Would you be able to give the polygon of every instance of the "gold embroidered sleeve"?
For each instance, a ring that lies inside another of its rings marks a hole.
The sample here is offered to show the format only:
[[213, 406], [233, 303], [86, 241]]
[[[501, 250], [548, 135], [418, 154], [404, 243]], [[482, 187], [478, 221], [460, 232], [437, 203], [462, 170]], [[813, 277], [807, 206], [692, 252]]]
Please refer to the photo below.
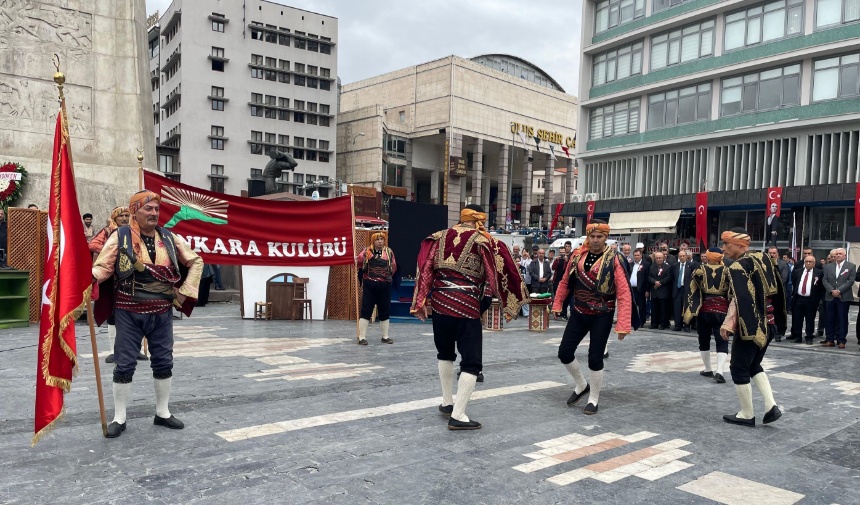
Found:
[[112, 276], [114, 271], [118, 249], [118, 234], [114, 232], [105, 243], [92, 268], [92, 275], [99, 283], [103, 282]]
[[177, 260], [189, 269], [188, 275], [179, 290], [182, 295], [193, 298], [197, 298], [204, 263], [201, 257], [195, 253], [181, 236], [174, 234], [174, 239], [177, 255]]

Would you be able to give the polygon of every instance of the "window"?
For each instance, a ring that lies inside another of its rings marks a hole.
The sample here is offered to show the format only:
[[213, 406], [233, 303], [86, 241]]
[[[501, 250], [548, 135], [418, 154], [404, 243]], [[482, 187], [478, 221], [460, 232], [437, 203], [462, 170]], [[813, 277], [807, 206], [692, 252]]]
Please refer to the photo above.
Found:
[[278, 135], [278, 144], [281, 145], [285, 146], [289, 146], [289, 135]]
[[[278, 42], [278, 38], [277, 33], [274, 33], [268, 31], [264, 33], [264, 40], [267, 42], [272, 43], [276, 43]], [[269, 28], [276, 28], [269, 25], [266, 26]]]
[[256, 117], [263, 117], [264, 113], [264, 107], [256, 106], [251, 106], [250, 111], [251, 116]]
[[325, 140], [320, 140], [319, 143], [319, 149], [321, 150], [328, 151], [329, 149], [330, 142]]
[[319, 51], [319, 42], [311, 40], [312, 41], [308, 41], [307, 46], [307, 50], [317, 52]]
[[823, 27], [854, 22], [860, 20], [860, 0], [816, 0], [816, 19], [815, 26], [816, 30]]
[[860, 53], [851, 54], [815, 61], [813, 66], [814, 70], [813, 82], [812, 101], [817, 101], [849, 97], [855, 97], [860, 95]]
[[279, 68], [285, 70], [289, 71], [290, 67], [290, 61], [286, 60], [279, 60]]
[[278, 82], [285, 83], [290, 83], [290, 74], [285, 72], [279, 72], [278, 75]]
[[320, 116], [319, 119], [319, 126], [329, 127], [331, 118], [326, 116]]
[[307, 114], [306, 117], [306, 123], [312, 125], [317, 125], [317, 120], [318, 116], [313, 114]]
[[314, 88], [314, 89], [318, 88], [319, 79], [315, 78], [308, 77], [306, 82], [306, 86], [310, 88]]
[[331, 82], [326, 80], [320, 81], [319, 88], [319, 89], [323, 90], [330, 91], [331, 87]]
[[319, 154], [318, 152], [318, 160], [316, 161], [327, 163], [329, 162], [329, 153], [324, 153], [320, 152]]
[[210, 191], [218, 193], [225, 193], [225, 178], [221, 177], [210, 177]]
[[308, 65], [307, 68], [307, 74], [316, 76], [317, 74], [318, 76], [318, 66]]
[[315, 149], [317, 148], [317, 140], [308, 138], [306, 144], [308, 148]]
[[687, 123], [709, 119], [711, 102], [711, 83], [706, 83], [696, 86], [692, 86], [666, 92], [649, 95], [648, 116], [648, 129]]
[[796, 35], [801, 35], [803, 30], [803, 12], [804, 6], [802, 0], [779, 0], [749, 8], [726, 15], [725, 40], [725, 50], [727, 51]]
[[251, 131], [251, 142], [249, 145], [251, 154], [263, 154], [262, 145], [255, 142], [262, 142], [262, 132], [258, 131]]
[[210, 145], [211, 149], [222, 150], [224, 149], [224, 128], [221, 126], [216, 126], [212, 125], [211, 128], [210, 141]]
[[[294, 37], [294, 47], [300, 49], [306, 49], [306, 42], [303, 38]], [[297, 34], [300, 32], [296, 32]]]
[[301, 63], [294, 63], [294, 71], [297, 73], [305, 73], [305, 65]]
[[250, 177], [253, 179], [259, 179], [263, 177], [263, 171], [264, 170], [260, 169], [251, 168], [250, 171]]
[[593, 85], [596, 86], [619, 79], [623, 79], [634, 75], [641, 74], [642, 70], [642, 58], [643, 42], [638, 42], [631, 45], [624, 46], [598, 55], [593, 59]]
[[294, 75], [294, 84], [298, 86], [305, 86], [305, 82], [306, 78], [303, 76], [296, 75], [295, 77]]
[[305, 102], [302, 100], [294, 100], [294, 109], [299, 110], [305, 110]]
[[264, 110], [264, 117], [268, 119], [276, 119], [277, 116], [276, 109], [266, 108]]
[[305, 159], [305, 153], [304, 149], [298, 149], [294, 148], [292, 149], [293, 155], [292, 153], [293, 158], [297, 160], [301, 159]]
[[592, 140], [639, 132], [639, 111], [640, 103], [639, 99], [635, 99], [628, 101], [622, 102], [592, 109], [590, 115], [590, 138]]
[[654, 0], [652, 6], [653, 12], [658, 12], [675, 6], [690, 0]]
[[265, 59], [265, 64], [267, 67], [276, 68], [277, 66], [277, 58], [267, 57]]
[[289, 111], [282, 110], [278, 110], [278, 120], [289, 121], [290, 113]]
[[211, 46], [211, 56], [219, 58], [223, 58], [225, 53], [223, 48], [213, 46], [212, 48]]
[[212, 60], [211, 63], [211, 69], [214, 71], [223, 72], [225, 66], [223, 61]]
[[597, 3], [595, 21], [595, 33], [600, 33], [616, 26], [630, 22], [645, 15], [645, 0], [604, 0]]
[[224, 88], [222, 87], [212, 86], [210, 92], [211, 96], [218, 97], [224, 97]]
[[405, 152], [406, 140], [405, 138], [387, 134], [385, 140], [385, 154], [391, 157], [405, 158]]
[[[253, 27], [251, 29], [251, 38], [254, 40], [263, 40], [263, 31]], [[253, 22], [250, 24], [257, 26], [262, 26], [262, 24], [257, 22]]]
[[263, 95], [259, 93], [251, 93], [251, 102], [254, 103], [263, 103]]
[[406, 121], [406, 116], [405, 111], [399, 111], [399, 122], [401, 123], [405, 123]]
[[304, 147], [305, 143], [305, 138], [303, 137], [294, 137], [294, 146], [299, 147]]
[[331, 54], [331, 45], [329, 44], [324, 43], [320, 43], [320, 53], [327, 54]]
[[330, 114], [330, 106], [326, 104], [321, 104], [320, 103], [319, 110], [321, 114]]
[[261, 69], [255, 68], [251, 68], [251, 76], [252, 78], [261, 79], [263, 78], [263, 70]]
[[251, 57], [251, 63], [254, 65], [263, 65], [264, 61], [264, 57], [261, 55], [252, 54]]
[[800, 64], [788, 66], [726, 79], [722, 81], [720, 116], [729, 116], [754, 111], [760, 111], [799, 104], [800, 84]]
[[264, 77], [267, 80], [272, 81], [276, 81], [277, 79], [277, 72], [272, 70], [265, 70]]
[[305, 152], [305, 159], [311, 161], [316, 161], [317, 159], [317, 155], [316, 151], [312, 151], [308, 150], [306, 151]]
[[278, 106], [284, 108], [289, 108], [289, 98], [281, 97], [279, 97], [278, 102]]
[[293, 176], [293, 183], [296, 184], [303, 185], [304, 183], [304, 174], [294, 173]]
[[222, 100], [217, 100], [213, 99], [212, 101], [211, 99], [211, 106], [212, 110], [219, 111], [224, 111], [224, 103], [226, 103]]
[[390, 186], [394, 186], [399, 187], [403, 186], [402, 175], [402, 166], [388, 163], [385, 164], [385, 168], [383, 184]]
[[224, 166], [222, 165], [216, 165], [212, 164], [210, 170], [210, 174], [213, 175], [218, 175], [223, 176], [224, 174]]
[[212, 31], [220, 32], [223, 33], [224, 31], [224, 23], [221, 21], [212, 20]]
[[283, 34], [278, 34], [278, 41], [279, 45], [289, 46], [290, 44], [290, 39], [289, 35]]
[[149, 42], [149, 58], [153, 58], [159, 55], [159, 50], [160, 48], [159, 39], [157, 38]]
[[651, 70], [658, 69], [712, 55], [714, 42], [714, 20], [709, 20], [704, 22], [691, 25], [652, 37], [651, 46]]
[[310, 112], [317, 112], [318, 108], [318, 104], [314, 102], [307, 102], [306, 110]]
[[320, 68], [320, 76], [322, 77], [329, 78], [330, 76], [330, 69], [326, 68]]

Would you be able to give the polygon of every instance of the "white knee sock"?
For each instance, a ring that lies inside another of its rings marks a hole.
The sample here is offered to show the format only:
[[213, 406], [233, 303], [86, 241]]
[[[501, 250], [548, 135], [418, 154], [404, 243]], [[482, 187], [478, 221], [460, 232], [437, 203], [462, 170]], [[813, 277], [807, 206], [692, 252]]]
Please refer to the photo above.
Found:
[[768, 377], [765, 372], [761, 372], [752, 377], [752, 381], [756, 386], [762, 395], [765, 403], [765, 410], [768, 411], [776, 404]]
[[438, 368], [440, 380], [442, 388], [442, 406], [448, 406], [454, 404], [452, 395], [454, 374], [454, 365], [453, 361], [439, 360], [438, 363]]
[[109, 354], [114, 354], [114, 349], [116, 334], [116, 326], [114, 325], [108, 324], [108, 348]]
[[368, 319], [360, 318], [359, 321], [359, 340], [366, 339], [366, 335], [369, 324], [369, 320]]
[[390, 320], [386, 320], [379, 323], [381, 324], [382, 336], [383, 339], [387, 339], [389, 336], [389, 326]]
[[588, 403], [592, 404], [596, 406], [598, 405], [600, 391], [602, 387], [604, 379], [604, 373], [603, 369], [598, 371], [591, 371], [590, 382], [590, 390], [589, 394]]
[[465, 372], [460, 374], [456, 398], [454, 402], [454, 408], [451, 417], [456, 420], [463, 422], [469, 422], [469, 418], [465, 415], [465, 410], [476, 384], [477, 376]]
[[126, 423], [126, 413], [129, 396], [130, 395], [131, 383], [118, 383], [114, 382], [112, 385], [115, 412], [113, 421], [122, 424]]
[[571, 363], [565, 364], [565, 366], [573, 378], [575, 382], [575, 391], [577, 394], [582, 392], [586, 388], [587, 384], [586, 380], [583, 375], [578, 362], [575, 357]]
[[725, 365], [727, 361], [728, 355], [727, 353], [717, 352], [717, 373], [724, 375], [725, 371]]
[[171, 388], [172, 378], [168, 378], [166, 379], [154, 379], [156, 402], [156, 414], [160, 417], [166, 419], [172, 417], [171, 416], [168, 406]]
[[711, 358], [711, 354], [709, 350], [707, 351], [699, 351], [704, 364], [704, 372], [711, 372], [712, 370]]
[[741, 409], [737, 414], [737, 417], [743, 419], [751, 419], [755, 417], [752, 396], [751, 384], [743, 384], [737, 385], [736, 383], [736, 392], [740, 403]]

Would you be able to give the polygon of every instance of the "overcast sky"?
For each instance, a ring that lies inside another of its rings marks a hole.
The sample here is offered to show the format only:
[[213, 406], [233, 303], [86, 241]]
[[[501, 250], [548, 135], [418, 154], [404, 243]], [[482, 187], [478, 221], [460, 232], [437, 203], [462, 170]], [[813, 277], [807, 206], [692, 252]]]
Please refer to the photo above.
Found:
[[[278, 0], [287, 5], [337, 17], [339, 21], [338, 60], [339, 75], [345, 84], [453, 54], [466, 58], [489, 53], [503, 53], [515, 55], [533, 63], [551, 76], [570, 94], [578, 95], [581, 0], [288, 0]], [[148, 13], [164, 12], [172, 0], [146, 0]]]

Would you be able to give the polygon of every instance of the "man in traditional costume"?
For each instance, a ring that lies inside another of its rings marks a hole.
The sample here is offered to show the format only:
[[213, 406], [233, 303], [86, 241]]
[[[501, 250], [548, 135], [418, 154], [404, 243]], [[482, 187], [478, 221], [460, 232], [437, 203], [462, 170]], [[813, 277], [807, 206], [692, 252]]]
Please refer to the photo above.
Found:
[[153, 424], [181, 430], [185, 425], [171, 414], [168, 407], [172, 379], [173, 357], [173, 307], [178, 306], [188, 315], [194, 305], [204, 261], [191, 249], [183, 238], [158, 225], [160, 196], [150, 191], [144, 190], [133, 195], [129, 204], [129, 211], [133, 217], [129, 226], [121, 226], [107, 240], [92, 269], [94, 280], [100, 284], [109, 281], [101, 289], [102, 295], [98, 298], [95, 314], [97, 323], [101, 324], [113, 310], [118, 334], [114, 349], [115, 368], [113, 374], [114, 420], [108, 427], [108, 438], [118, 437], [126, 428], [126, 409], [139, 350], [144, 336], [148, 339], [155, 387], [156, 411]]
[[[479, 205], [469, 205], [460, 212], [460, 222], [451, 228], [434, 233], [422, 242], [418, 257], [416, 283], [411, 312], [422, 321], [432, 314], [433, 329], [443, 396], [439, 411], [449, 417], [448, 430], [472, 430], [481, 428], [481, 423], [468, 417], [465, 411], [482, 368], [482, 327], [480, 319], [483, 299], [494, 296], [500, 300], [507, 321], [517, 316], [520, 309], [528, 300], [528, 293], [507, 246], [491, 237], [484, 227], [486, 215]], [[461, 372], [455, 401], [451, 398], [454, 377], [455, 345], [461, 356]]]
[[768, 378], [761, 365], [769, 343], [776, 335], [785, 333], [787, 320], [782, 280], [775, 264], [771, 258], [757, 252], [749, 252], [750, 236], [741, 228], [734, 228], [721, 234], [724, 254], [734, 261], [723, 271], [727, 273], [729, 306], [720, 331], [722, 337], [727, 340], [731, 337], [732, 341], [730, 370], [741, 408], [737, 414], [723, 415], [724, 422], [752, 427], [756, 426], [750, 381], [755, 383], [764, 399], [766, 412], [763, 419], [765, 425], [780, 419], [782, 414], [774, 399]]
[[359, 345], [368, 345], [366, 334], [375, 306], [378, 312], [377, 316], [382, 329], [382, 343], [390, 344], [394, 342], [389, 336], [391, 296], [393, 279], [398, 267], [392, 250], [386, 246], [386, 233], [378, 232], [371, 235], [371, 244], [355, 258], [362, 285], [362, 300], [359, 323]]
[[[595, 219], [586, 228], [586, 242], [574, 252], [568, 263], [552, 308], [555, 318], [561, 314], [562, 302], [572, 291], [572, 308], [557, 355], [575, 380], [575, 390], [567, 401], [568, 406], [574, 405], [588, 392], [588, 401], [583, 413], [590, 415], [597, 413], [599, 397], [603, 382], [604, 355], [616, 310], [618, 314], [615, 330], [620, 341], [632, 331], [631, 323], [632, 305], [630, 288], [622, 256], [605, 244], [610, 232], [609, 224]], [[586, 382], [574, 353], [585, 336], [590, 333], [588, 365], [591, 372], [590, 381]]]
[[[113, 209], [108, 225], [96, 234], [89, 242], [89, 248], [95, 260], [103, 248], [108, 238], [118, 227], [128, 225], [130, 217], [128, 207], [121, 206]], [[113, 351], [116, 334], [116, 328], [113, 314], [107, 319], [108, 329], [108, 338], [110, 354], [105, 359], [105, 363], [114, 363], [114, 358]], [[139, 360], [147, 360], [146, 355], [139, 351], [137, 358]]]
[[[704, 364], [704, 370], [699, 373], [703, 376], [712, 377], [718, 383], [725, 383], [724, 373], [728, 355], [728, 342], [720, 336], [720, 328], [724, 321], [728, 308], [728, 279], [724, 274], [725, 266], [723, 262], [723, 254], [720, 248], [715, 247], [710, 249], [705, 253], [706, 263], [700, 264], [691, 274], [690, 291], [683, 318], [686, 325], [694, 318], [697, 318], [697, 328], [700, 354]], [[715, 342], [717, 353], [717, 365], [716, 374], [712, 369], [710, 344], [712, 336]]]

